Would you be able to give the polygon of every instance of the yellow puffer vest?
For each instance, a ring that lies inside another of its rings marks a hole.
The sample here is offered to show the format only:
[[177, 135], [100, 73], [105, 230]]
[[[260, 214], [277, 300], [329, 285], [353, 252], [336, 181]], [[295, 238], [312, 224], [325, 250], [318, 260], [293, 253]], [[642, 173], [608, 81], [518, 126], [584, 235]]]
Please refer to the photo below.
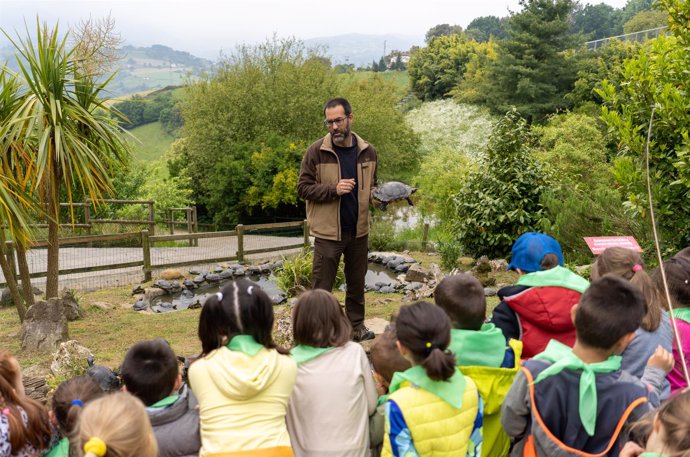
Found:
[[520, 360], [522, 352], [522, 341], [510, 339], [509, 344], [515, 354], [515, 365], [510, 368], [503, 368], [476, 366], [467, 366], [459, 367], [462, 373], [473, 380], [477, 386], [484, 403], [482, 457], [504, 457], [508, 455], [510, 444], [510, 439], [503, 429], [500, 419], [500, 410], [504, 399], [513, 382], [515, 376], [520, 368]]
[[[391, 395], [388, 399], [395, 401], [403, 415], [418, 454], [422, 457], [464, 457], [467, 451], [469, 440], [478, 411], [478, 391], [476, 385], [471, 379], [466, 377], [466, 385], [463, 397], [461, 410], [454, 408], [433, 394], [405, 382], [402, 387]], [[392, 452], [388, 430], [386, 430], [381, 457], [392, 457]]]

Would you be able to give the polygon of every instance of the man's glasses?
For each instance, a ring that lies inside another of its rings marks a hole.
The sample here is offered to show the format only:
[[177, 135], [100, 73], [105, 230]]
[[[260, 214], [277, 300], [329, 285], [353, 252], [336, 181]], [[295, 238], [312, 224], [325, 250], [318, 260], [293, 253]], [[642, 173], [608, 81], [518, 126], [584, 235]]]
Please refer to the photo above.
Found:
[[342, 126], [347, 118], [348, 117], [340, 117], [335, 119], [329, 120], [324, 120], [324, 126], [328, 128], [332, 127], [333, 125]]

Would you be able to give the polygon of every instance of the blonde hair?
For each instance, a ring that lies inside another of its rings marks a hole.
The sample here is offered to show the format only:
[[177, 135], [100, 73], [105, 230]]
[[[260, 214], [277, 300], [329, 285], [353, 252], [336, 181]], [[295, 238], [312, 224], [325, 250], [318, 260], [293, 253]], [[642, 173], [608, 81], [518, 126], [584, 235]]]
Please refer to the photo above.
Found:
[[[79, 424], [72, 438], [73, 448], [78, 450], [80, 456], [89, 457], [157, 457], [158, 449], [155, 437], [146, 411], [142, 402], [127, 392], [116, 392], [94, 400], [85, 405], [79, 420]], [[101, 440], [105, 445], [105, 452], [84, 452], [84, 445], [91, 439]]]
[[603, 251], [598, 257], [592, 267], [591, 276], [592, 281], [596, 280], [605, 275], [610, 274], [627, 280], [641, 291], [645, 299], [647, 310], [641, 324], [642, 329], [652, 333], [659, 327], [662, 315], [662, 308], [659, 295], [654, 282], [648, 273], [644, 270], [645, 264], [639, 253], [626, 248], [618, 247], [611, 247]]

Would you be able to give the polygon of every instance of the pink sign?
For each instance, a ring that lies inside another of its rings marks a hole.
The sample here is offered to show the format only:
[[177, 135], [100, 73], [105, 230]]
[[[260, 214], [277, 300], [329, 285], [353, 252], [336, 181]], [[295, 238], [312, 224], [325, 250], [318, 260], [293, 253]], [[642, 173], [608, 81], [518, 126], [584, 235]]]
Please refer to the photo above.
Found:
[[584, 239], [593, 254], [598, 255], [606, 249], [610, 247], [623, 247], [638, 252], [642, 252], [642, 249], [637, 242], [632, 236], [606, 236], [604, 237], [584, 237]]

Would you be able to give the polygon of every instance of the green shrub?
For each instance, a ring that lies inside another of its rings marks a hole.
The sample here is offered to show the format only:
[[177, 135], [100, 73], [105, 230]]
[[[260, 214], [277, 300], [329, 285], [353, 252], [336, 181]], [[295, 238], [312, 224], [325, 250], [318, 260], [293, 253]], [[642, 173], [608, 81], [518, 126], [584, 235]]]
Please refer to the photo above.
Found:
[[[283, 266], [275, 271], [276, 280], [276, 284], [290, 297], [298, 295], [300, 291], [311, 288], [312, 278], [313, 252], [309, 250], [302, 253], [294, 257], [283, 259]], [[341, 260], [336, 276], [334, 287], [338, 289], [344, 282], [344, 266]]]
[[462, 246], [458, 241], [450, 239], [452, 240], [443, 241], [439, 240], [437, 248], [441, 258], [441, 264], [442, 268], [448, 271], [452, 270], [458, 266], [458, 260], [462, 252]]
[[399, 251], [405, 249], [405, 242], [397, 238], [393, 224], [389, 221], [379, 217], [374, 217], [371, 226], [369, 234], [369, 249], [373, 251]]
[[486, 255], [491, 258], [504, 257], [509, 253], [513, 242], [520, 234], [537, 229], [545, 212], [540, 196], [551, 186], [551, 173], [546, 165], [537, 160], [530, 147], [532, 138], [527, 122], [514, 110], [509, 112], [498, 122], [491, 135], [486, 155], [480, 159], [478, 169], [471, 172], [454, 198], [456, 210], [451, 222], [454, 235], [463, 247], [466, 253], [475, 256]]

